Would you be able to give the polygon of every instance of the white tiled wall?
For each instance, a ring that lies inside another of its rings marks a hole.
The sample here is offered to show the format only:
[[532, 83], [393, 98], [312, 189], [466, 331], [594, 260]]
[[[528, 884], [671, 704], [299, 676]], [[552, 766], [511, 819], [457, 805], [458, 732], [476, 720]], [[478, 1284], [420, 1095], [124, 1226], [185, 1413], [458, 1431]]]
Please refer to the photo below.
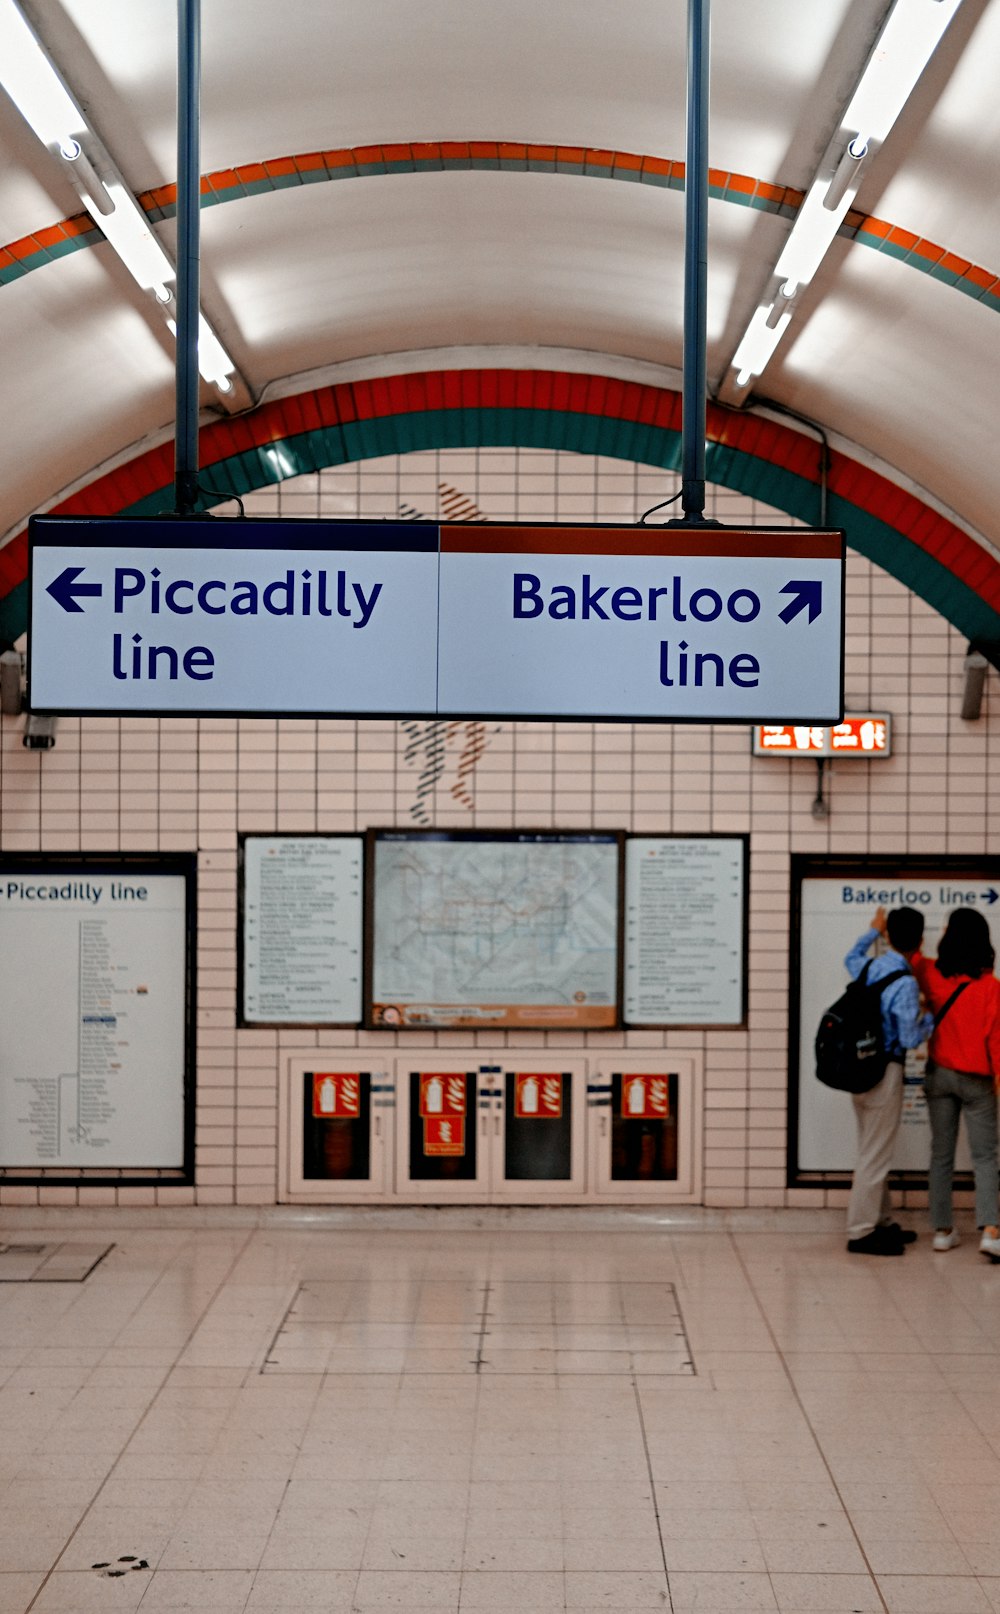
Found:
[[[847, 707], [887, 709], [893, 716], [894, 756], [886, 763], [835, 764], [827, 776], [828, 819], [811, 816], [817, 773], [808, 762], [752, 758], [747, 730], [720, 726], [263, 720], [62, 720], [53, 751], [23, 750], [20, 720], [4, 718], [0, 748], [0, 844], [8, 851], [193, 850], [199, 853], [198, 1027], [196, 1188], [0, 1188], [4, 1203], [273, 1203], [277, 1190], [277, 1061], [293, 1049], [393, 1043], [392, 1034], [252, 1031], [236, 1029], [236, 839], [238, 832], [354, 831], [375, 824], [615, 828], [652, 832], [748, 832], [751, 837], [749, 1029], [737, 1031], [581, 1035], [524, 1033], [523, 1045], [694, 1048], [704, 1054], [706, 1107], [704, 1178], [706, 1204], [725, 1206], [824, 1203], [823, 1189], [785, 1189], [789, 857], [792, 852], [979, 853], [1000, 849], [1000, 802], [990, 790], [1000, 763], [1000, 697], [991, 671], [981, 721], [960, 720], [965, 643], [943, 619], [886, 574], [852, 553], [847, 582]], [[508, 519], [626, 521], [677, 490], [675, 477], [619, 462], [538, 451], [467, 450], [368, 462], [307, 477], [246, 500], [248, 514], [395, 516], [404, 513]], [[731, 523], [788, 522], [777, 513], [716, 488], [708, 511]], [[443, 1043], [449, 1034], [426, 1033], [406, 1040]]]

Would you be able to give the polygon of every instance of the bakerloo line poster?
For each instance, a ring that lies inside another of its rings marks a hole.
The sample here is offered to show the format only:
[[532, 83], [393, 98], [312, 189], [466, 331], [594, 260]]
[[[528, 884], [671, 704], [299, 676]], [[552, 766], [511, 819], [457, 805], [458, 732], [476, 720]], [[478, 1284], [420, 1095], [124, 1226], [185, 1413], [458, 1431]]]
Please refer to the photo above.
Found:
[[[933, 959], [950, 911], [961, 906], [977, 908], [989, 924], [994, 945], [1000, 955], [1000, 859], [809, 860], [793, 859], [792, 981], [790, 1039], [790, 1176], [793, 1180], [815, 1172], [847, 1177], [855, 1165], [856, 1127], [853, 1107], [848, 1096], [825, 1087], [815, 1078], [814, 1039], [821, 1016], [849, 980], [843, 959], [872, 921], [878, 907], [914, 906], [925, 918], [923, 953]], [[922, 1087], [927, 1046], [908, 1052], [904, 1072], [904, 1105], [892, 1170], [923, 1175], [928, 1170], [929, 1130]], [[960, 1171], [972, 1168], [963, 1127], [955, 1164]], [[879, 939], [871, 953], [884, 950], [886, 944]]]

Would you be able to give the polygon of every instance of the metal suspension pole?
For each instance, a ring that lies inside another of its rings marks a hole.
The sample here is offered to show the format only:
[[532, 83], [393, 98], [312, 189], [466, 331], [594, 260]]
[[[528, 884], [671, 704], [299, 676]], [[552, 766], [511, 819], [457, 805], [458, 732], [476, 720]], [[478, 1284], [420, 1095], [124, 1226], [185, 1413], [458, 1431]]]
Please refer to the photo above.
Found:
[[198, 338], [200, 299], [200, 111], [201, 49], [200, 0], [178, 0], [178, 104], [177, 221], [178, 227], [177, 282], [175, 477], [175, 501], [177, 515], [193, 515], [198, 501], [198, 407], [199, 397]]
[[685, 521], [697, 523], [704, 521], [705, 483], [707, 296], [707, 232], [710, 0], [688, 0], [687, 79], [687, 121], [685, 174], [685, 270], [684, 295], [682, 455], [682, 508]]

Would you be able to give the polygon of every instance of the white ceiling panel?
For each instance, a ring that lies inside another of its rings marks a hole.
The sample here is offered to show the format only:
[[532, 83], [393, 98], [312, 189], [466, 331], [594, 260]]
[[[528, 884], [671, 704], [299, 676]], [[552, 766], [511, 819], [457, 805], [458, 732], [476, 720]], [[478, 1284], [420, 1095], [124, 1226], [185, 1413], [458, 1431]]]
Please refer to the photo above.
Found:
[[[255, 394], [291, 390], [301, 372], [420, 349], [542, 350], [556, 348], [677, 367], [682, 351], [683, 195], [650, 186], [538, 173], [443, 172], [320, 183], [224, 203], [203, 213], [204, 306]], [[310, 150], [393, 142], [495, 140], [587, 145], [683, 159], [687, 0], [638, 0], [613, 8], [582, 0], [430, 0], [298, 1], [279, 9], [257, 0], [208, 0], [204, 7], [202, 169], [225, 169]], [[921, 482], [969, 522], [1000, 538], [998, 472], [988, 439], [996, 390], [990, 359], [1000, 339], [1000, 312], [864, 246], [837, 242], [756, 391], [858, 442], [865, 451]], [[5, 475], [0, 491], [0, 532], [151, 431], [169, 434], [173, 405], [171, 351], [156, 316], [103, 248], [77, 251], [0, 288]], [[713, 0], [710, 159], [713, 167], [800, 189], [809, 184], [885, 12], [889, 0]], [[865, 180], [858, 205], [973, 262], [1000, 273], [996, 156], [1000, 141], [1000, 0], [964, 0], [942, 48]], [[130, 186], [143, 190], [175, 179], [175, 0], [22, 0]], [[714, 199], [709, 207], [709, 376], [718, 382], [772, 270], [790, 222], [765, 212]], [[79, 210], [61, 174], [4, 100], [0, 108], [0, 246]], [[171, 247], [173, 224], [156, 226]]]
[[[834, 286], [796, 327], [777, 370], [767, 372], [769, 394], [792, 408], [806, 412], [854, 442], [879, 445], [878, 454], [994, 540], [1000, 535], [996, 505], [996, 350], [998, 317], [971, 299], [952, 292], [945, 322], [939, 308], [947, 289], [881, 253], [849, 253]], [[919, 342], [919, 364], [914, 364], [911, 344]]]
[[3, 423], [3, 469], [0, 531], [8, 529], [113, 453], [170, 423], [173, 415], [173, 362], [170, 337], [133, 305], [117, 283], [121, 270], [104, 262], [107, 248], [75, 254], [52, 268], [54, 273], [38, 272], [0, 290], [0, 317], [3, 333], [3, 362], [0, 366], [0, 419]]
[[[903, 116], [884, 152], [889, 179], [870, 200], [871, 211], [948, 248], [952, 253], [1000, 273], [1000, 92], [1000, 7], [980, 4], [958, 12], [941, 45], [940, 58], [928, 69], [928, 91], [937, 97], [924, 116]], [[880, 180], [879, 164], [872, 168], [873, 185]], [[870, 194], [866, 188], [860, 199], [867, 202]]]

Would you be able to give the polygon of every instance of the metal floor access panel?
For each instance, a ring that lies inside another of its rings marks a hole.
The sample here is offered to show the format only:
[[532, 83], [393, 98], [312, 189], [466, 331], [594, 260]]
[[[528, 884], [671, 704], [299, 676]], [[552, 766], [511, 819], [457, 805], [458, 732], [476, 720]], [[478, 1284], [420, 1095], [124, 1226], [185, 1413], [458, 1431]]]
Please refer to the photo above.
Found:
[[110, 1244], [56, 1243], [23, 1243], [0, 1243], [0, 1283], [82, 1283], [87, 1279], [114, 1246]]

